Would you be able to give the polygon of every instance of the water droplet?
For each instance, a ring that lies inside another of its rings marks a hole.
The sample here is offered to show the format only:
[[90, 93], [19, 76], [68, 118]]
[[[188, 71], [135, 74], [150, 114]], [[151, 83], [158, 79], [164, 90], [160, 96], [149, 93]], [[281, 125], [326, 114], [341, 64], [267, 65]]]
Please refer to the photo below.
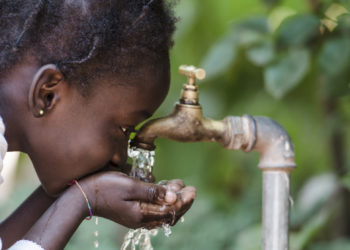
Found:
[[185, 220], [184, 216], [183, 215], [180, 219], [180, 221], [182, 224]]
[[294, 201], [292, 197], [293, 196], [289, 196], [289, 198], [290, 206], [293, 207], [294, 205]]
[[98, 237], [99, 233], [98, 231], [95, 231], [94, 234], [95, 237]]
[[163, 186], [167, 185], [168, 181], [169, 180], [162, 180], [158, 182], [158, 185], [163, 185]]
[[151, 231], [150, 229], [150, 233], [153, 237], [154, 236], [158, 235], [158, 231], [160, 230], [156, 229], [152, 229]]
[[165, 222], [162, 226], [164, 233], [165, 236], [168, 237], [172, 234], [171, 228], [169, 224], [165, 224]]
[[97, 248], [99, 247], [99, 243], [96, 239], [94, 242], [94, 247]]

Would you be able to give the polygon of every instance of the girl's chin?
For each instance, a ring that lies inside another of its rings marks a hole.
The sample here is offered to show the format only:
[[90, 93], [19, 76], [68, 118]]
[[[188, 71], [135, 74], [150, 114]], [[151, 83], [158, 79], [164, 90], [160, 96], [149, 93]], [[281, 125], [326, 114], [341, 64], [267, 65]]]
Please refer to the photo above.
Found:
[[54, 197], [58, 197], [68, 186], [69, 188], [69, 182], [64, 181], [60, 182], [57, 181], [53, 182], [52, 181], [48, 183], [43, 183], [42, 181], [42, 186], [44, 190], [49, 196]]

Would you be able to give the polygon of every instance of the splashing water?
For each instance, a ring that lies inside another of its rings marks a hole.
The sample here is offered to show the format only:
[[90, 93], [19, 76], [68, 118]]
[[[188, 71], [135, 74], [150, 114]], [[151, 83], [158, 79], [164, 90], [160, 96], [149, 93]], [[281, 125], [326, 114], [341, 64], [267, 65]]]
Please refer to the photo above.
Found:
[[132, 250], [136, 250], [136, 247], [139, 246], [139, 249], [146, 250], [153, 250], [153, 247], [151, 243], [151, 236], [156, 236], [158, 233], [158, 229], [146, 230], [148, 229], [141, 228], [140, 229], [130, 230], [129, 230], [124, 239], [124, 241], [121, 247], [121, 250], [129, 249], [128, 248], [128, 247]]
[[[132, 168], [130, 176], [137, 179], [147, 182], [152, 182], [153, 180], [152, 172], [154, 163], [154, 151], [150, 151], [141, 149], [135, 147], [131, 147], [128, 151], [128, 155], [133, 161]], [[121, 247], [121, 250], [128, 250], [126, 249], [136, 250], [137, 246], [138, 246], [140, 250], [153, 250], [153, 247], [151, 243], [151, 237], [158, 235], [158, 229], [148, 230], [144, 228], [137, 229], [130, 229], [124, 238], [124, 241]], [[171, 234], [171, 228], [169, 224], [163, 224], [162, 226], [165, 236], [169, 237]]]

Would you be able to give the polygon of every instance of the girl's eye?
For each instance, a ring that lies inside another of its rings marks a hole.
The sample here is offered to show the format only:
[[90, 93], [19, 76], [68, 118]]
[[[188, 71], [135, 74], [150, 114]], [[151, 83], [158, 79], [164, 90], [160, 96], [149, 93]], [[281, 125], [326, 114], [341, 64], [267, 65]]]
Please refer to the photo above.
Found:
[[132, 132], [136, 132], [135, 131], [134, 127], [124, 127], [122, 126], [120, 127], [125, 136], [129, 137]]

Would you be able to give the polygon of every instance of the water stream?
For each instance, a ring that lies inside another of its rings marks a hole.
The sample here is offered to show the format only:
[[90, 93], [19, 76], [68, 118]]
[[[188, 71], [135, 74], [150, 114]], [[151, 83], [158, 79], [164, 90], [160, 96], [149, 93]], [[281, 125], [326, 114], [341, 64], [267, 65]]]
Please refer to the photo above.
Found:
[[[153, 180], [152, 172], [154, 163], [154, 158], [155, 154], [154, 151], [150, 151], [141, 149], [134, 147], [130, 147], [128, 151], [128, 156], [133, 160], [132, 169], [130, 175], [134, 178], [147, 182], [152, 182]], [[154, 250], [151, 241], [151, 237], [156, 236], [159, 230], [157, 229], [148, 230], [144, 228], [140, 228], [138, 229], [130, 229], [124, 238], [124, 241], [121, 247], [121, 250], [137, 250], [135, 249], [144, 250]], [[163, 224], [164, 234], [168, 237], [171, 233], [171, 229], [169, 224]]]

